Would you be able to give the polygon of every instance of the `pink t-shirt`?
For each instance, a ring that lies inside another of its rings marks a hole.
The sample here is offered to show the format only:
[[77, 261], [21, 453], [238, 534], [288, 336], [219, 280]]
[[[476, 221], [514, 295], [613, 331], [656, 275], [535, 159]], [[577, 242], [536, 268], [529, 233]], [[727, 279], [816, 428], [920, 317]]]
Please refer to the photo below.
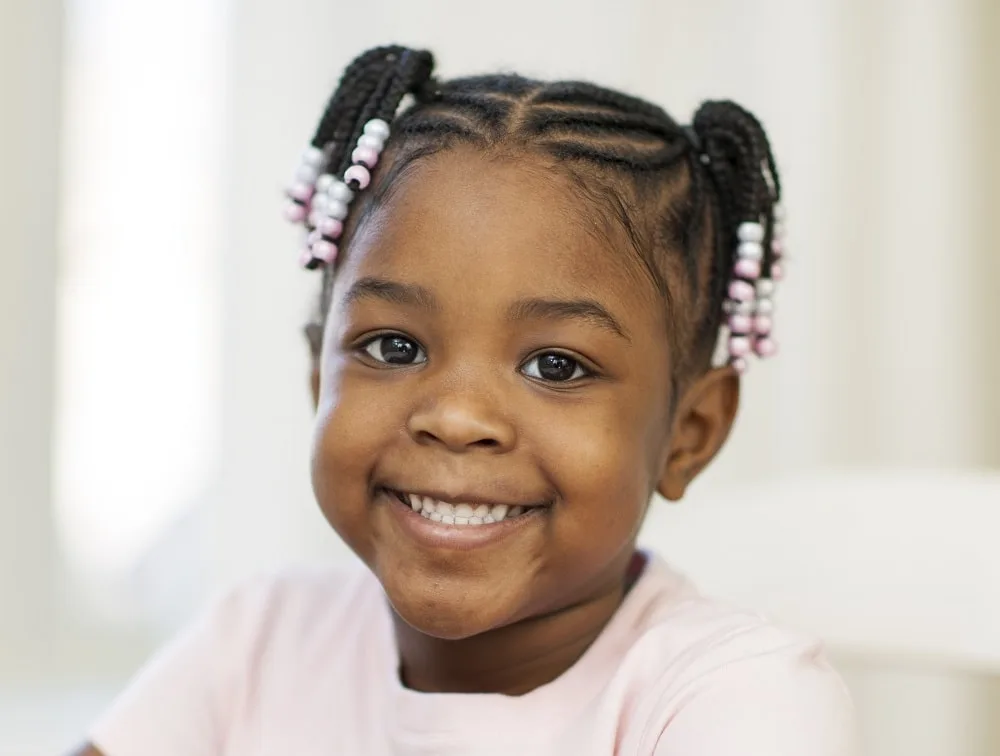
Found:
[[774, 626], [755, 616], [700, 597], [688, 581], [653, 557], [609, 625], [576, 664], [556, 680], [525, 695], [420, 693], [402, 687], [397, 674], [398, 661], [386, 600], [378, 583], [368, 572], [288, 574], [248, 584], [228, 596], [152, 661], [90, 733], [91, 741], [108, 756], [418, 756], [532, 755], [781, 756], [849, 756], [857, 753], [852, 705], [844, 687], [815, 642]]

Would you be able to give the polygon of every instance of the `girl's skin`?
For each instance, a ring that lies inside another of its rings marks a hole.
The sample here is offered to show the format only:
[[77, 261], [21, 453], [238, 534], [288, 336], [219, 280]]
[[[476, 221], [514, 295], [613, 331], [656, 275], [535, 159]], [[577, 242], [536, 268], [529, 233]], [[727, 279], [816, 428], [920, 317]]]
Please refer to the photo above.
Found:
[[[460, 146], [423, 160], [402, 176], [384, 204], [360, 223], [337, 277], [323, 348], [313, 378], [317, 416], [312, 472], [316, 497], [329, 522], [378, 577], [392, 605], [405, 684], [421, 691], [524, 693], [552, 680], [575, 663], [623, 601], [626, 571], [650, 497], [655, 490], [674, 501], [723, 445], [738, 406], [738, 380], [731, 369], [712, 370], [682, 385], [671, 407], [671, 333], [664, 303], [626, 243], [624, 230], [602, 222], [594, 207], [583, 204], [555, 163], [531, 153], [488, 155]], [[430, 531], [454, 533], [460, 528], [433, 524], [417, 516], [386, 489], [454, 501], [538, 505], [514, 528], [485, 544], [441, 544]], [[571, 357], [569, 381], [542, 381], [538, 357], [554, 351]], [[385, 334], [405, 336], [411, 364], [385, 364]]]
[[[724, 444], [738, 408], [739, 378], [727, 367], [681, 382], [671, 402], [671, 329], [665, 306], [619, 228], [582, 200], [557, 165], [535, 154], [488, 155], [460, 146], [423, 160], [401, 175], [385, 202], [360, 223], [338, 272], [322, 353], [314, 360], [311, 383], [318, 413], [311, 473], [318, 502], [330, 523], [379, 578], [392, 605], [404, 683], [419, 691], [523, 694], [557, 678], [579, 658], [612, 616], [624, 597], [626, 572], [652, 492], [675, 501]], [[429, 523], [413, 513], [386, 489], [466, 502], [541, 505], [521, 518], [488, 528], [499, 534], [484, 543], [468, 544], [468, 525], [454, 544], [435, 540], [460, 528]], [[387, 365], [377, 337], [403, 335], [413, 351], [411, 364]], [[542, 380], [538, 357], [554, 352], [570, 357], [564, 381]], [[101, 756], [91, 747], [79, 756]]]

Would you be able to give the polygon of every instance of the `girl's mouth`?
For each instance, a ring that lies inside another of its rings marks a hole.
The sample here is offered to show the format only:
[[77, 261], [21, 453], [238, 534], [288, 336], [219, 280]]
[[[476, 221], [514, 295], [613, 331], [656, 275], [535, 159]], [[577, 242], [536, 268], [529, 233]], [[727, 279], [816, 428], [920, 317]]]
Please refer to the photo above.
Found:
[[460, 503], [454, 504], [437, 500], [429, 496], [393, 491], [394, 495], [415, 512], [427, 519], [448, 525], [471, 526], [479, 526], [497, 523], [522, 516], [528, 508], [523, 506], [509, 506], [505, 504], [488, 504]]
[[529, 505], [515, 505], [481, 502], [469, 502], [455, 503], [442, 501], [431, 496], [388, 489], [384, 490], [414, 512], [427, 520], [445, 525], [476, 527], [495, 524], [523, 517], [538, 509], [547, 508], [547, 504]]

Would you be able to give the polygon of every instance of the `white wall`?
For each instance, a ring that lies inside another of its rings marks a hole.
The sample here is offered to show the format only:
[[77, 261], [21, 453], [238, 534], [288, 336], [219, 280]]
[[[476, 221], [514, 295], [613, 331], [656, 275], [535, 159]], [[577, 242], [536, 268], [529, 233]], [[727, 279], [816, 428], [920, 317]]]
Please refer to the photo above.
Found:
[[[56, 266], [56, 229], [52, 221], [57, 208], [61, 89], [61, 3], [56, 0], [40, 0], [29, 3], [2, 3], [0, 11], [0, 167], [0, 409], [0, 627], [16, 638], [27, 634], [39, 619], [49, 624], [54, 584], [55, 555], [51, 536], [50, 463], [53, 371], [54, 301]], [[13, 644], [0, 642], [0, 669]], [[26, 577], [34, 590], [23, 590]]]
[[[318, 0], [233, 0], [227, 132], [224, 269], [225, 324], [222, 462], [206, 508], [207, 588], [288, 559], [345, 556], [312, 504], [306, 472], [309, 425], [304, 342], [298, 336], [315, 283], [294, 266], [296, 236], [278, 219], [280, 190], [341, 68], [359, 49], [388, 41], [428, 46], [438, 54], [442, 76], [512, 67], [528, 74], [591, 78], [656, 99], [683, 120], [703, 97], [735, 97], [759, 113], [772, 134], [785, 174], [795, 259], [779, 303], [784, 355], [750, 376], [739, 431], [702, 489], [816, 466], [851, 465], [970, 466], [1000, 463], [1000, 359], [992, 345], [1000, 312], [994, 292], [1000, 269], [992, 237], [1000, 164], [992, 138], [1000, 126], [1000, 87], [995, 40], [1000, 33], [1000, 11], [993, 0], [670, 0], [560, 4], [513, 0], [485, 15], [478, 3], [387, 0], [353, 3]], [[49, 475], [55, 230], [49, 222], [57, 183], [61, 16], [58, 0], [0, 4], [0, 157], [0, 230], [0, 605], [0, 673], [36, 652], [17, 629], [50, 625], [57, 561], [51, 534]], [[948, 672], [919, 678], [932, 692], [874, 720], [873, 737], [887, 755], [900, 723], [929, 706], [982, 720], [985, 683]], [[78, 645], [62, 644], [57, 657], [122, 674], [143, 644], [118, 645], [109, 633], [72, 634]], [[851, 670], [861, 702], [885, 701], [916, 690], [913, 675], [867, 663]], [[984, 170], [992, 151], [996, 170]]]

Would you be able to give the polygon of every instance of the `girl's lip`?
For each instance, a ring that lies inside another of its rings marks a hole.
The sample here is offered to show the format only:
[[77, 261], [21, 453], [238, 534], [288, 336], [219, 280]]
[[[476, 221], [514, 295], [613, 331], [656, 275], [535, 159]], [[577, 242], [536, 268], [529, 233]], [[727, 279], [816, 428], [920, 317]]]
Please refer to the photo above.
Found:
[[382, 503], [387, 505], [394, 520], [408, 537], [430, 548], [446, 549], [460, 551], [486, 547], [497, 544], [527, 527], [531, 527], [541, 522], [541, 518], [546, 516], [549, 507], [541, 505], [535, 506], [519, 516], [496, 523], [479, 525], [448, 525], [425, 518], [406, 504], [394, 493], [386, 489], [380, 489], [378, 496]]

